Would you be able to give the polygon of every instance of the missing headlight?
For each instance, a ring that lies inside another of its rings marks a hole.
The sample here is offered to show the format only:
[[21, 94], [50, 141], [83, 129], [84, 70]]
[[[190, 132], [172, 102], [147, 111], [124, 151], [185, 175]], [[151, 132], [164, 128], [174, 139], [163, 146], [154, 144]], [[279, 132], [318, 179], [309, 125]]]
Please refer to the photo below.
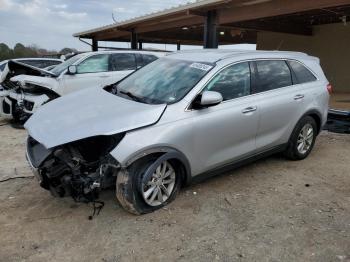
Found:
[[32, 111], [34, 106], [34, 102], [29, 101], [27, 100], [23, 100], [23, 105], [26, 110], [31, 111]]
[[63, 145], [53, 149], [51, 155], [40, 165], [39, 170], [40, 174], [43, 178], [42, 186], [51, 191], [53, 195], [59, 197], [72, 196], [76, 201], [83, 202], [88, 202], [95, 201], [98, 197], [99, 190], [115, 185], [116, 176], [119, 168], [119, 164], [109, 153], [114, 149], [124, 136], [124, 134], [110, 136], [100, 136], [83, 139], [75, 142]]

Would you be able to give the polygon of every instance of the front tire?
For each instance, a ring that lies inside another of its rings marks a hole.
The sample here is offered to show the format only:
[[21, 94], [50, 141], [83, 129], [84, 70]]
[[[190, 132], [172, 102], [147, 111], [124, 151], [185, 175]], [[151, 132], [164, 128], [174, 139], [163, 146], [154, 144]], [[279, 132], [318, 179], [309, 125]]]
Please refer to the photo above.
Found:
[[293, 160], [302, 160], [306, 158], [311, 152], [314, 146], [317, 134], [317, 125], [314, 119], [310, 116], [306, 116], [301, 119], [296, 126], [293, 131], [289, 141], [287, 149], [284, 154], [288, 159]]
[[[174, 200], [181, 186], [181, 170], [175, 166], [176, 161], [165, 160], [160, 163], [154, 168], [153, 168], [158, 158], [149, 158], [140, 160], [133, 164], [126, 170], [119, 172], [116, 183], [116, 195], [119, 202], [123, 207], [123, 208], [132, 213], [137, 215], [149, 213], [159, 209], [165, 206]], [[150, 177], [145, 181], [143, 181], [146, 174], [150, 169], [150, 168], [155, 170], [146, 177]]]

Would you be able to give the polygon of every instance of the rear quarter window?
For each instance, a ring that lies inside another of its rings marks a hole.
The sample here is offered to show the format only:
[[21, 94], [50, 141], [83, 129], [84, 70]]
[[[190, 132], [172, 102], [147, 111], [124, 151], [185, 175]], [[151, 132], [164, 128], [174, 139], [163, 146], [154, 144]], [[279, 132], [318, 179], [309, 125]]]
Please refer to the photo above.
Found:
[[299, 84], [311, 82], [316, 81], [317, 79], [312, 72], [299, 62], [295, 61], [290, 61], [288, 62], [295, 75], [296, 80], [297, 84]]

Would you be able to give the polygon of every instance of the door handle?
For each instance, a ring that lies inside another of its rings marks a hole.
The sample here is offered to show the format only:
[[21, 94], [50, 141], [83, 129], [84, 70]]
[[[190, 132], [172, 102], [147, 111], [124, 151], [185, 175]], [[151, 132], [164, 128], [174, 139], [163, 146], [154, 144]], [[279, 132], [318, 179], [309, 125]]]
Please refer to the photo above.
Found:
[[294, 99], [295, 100], [300, 100], [304, 98], [304, 95], [303, 94], [299, 94], [295, 96]]
[[245, 114], [246, 114], [257, 111], [257, 107], [255, 106], [253, 107], [248, 107], [242, 110], [242, 113]]
[[102, 75], [98, 77], [102, 78], [106, 78], [110, 76], [108, 75]]

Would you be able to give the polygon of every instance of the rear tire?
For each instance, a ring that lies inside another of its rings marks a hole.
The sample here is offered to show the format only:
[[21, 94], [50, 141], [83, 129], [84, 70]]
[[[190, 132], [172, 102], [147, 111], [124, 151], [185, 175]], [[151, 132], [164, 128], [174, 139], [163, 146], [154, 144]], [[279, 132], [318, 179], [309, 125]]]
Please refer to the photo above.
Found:
[[[164, 161], [159, 166], [159, 170], [164, 168], [164, 175], [167, 171], [167, 176], [163, 178], [163, 177], [159, 172], [155, 171], [147, 182], [143, 184], [142, 180], [147, 171], [155, 162], [157, 158], [153, 157], [151, 158], [141, 159], [133, 164], [128, 168], [119, 172], [116, 183], [116, 195], [119, 202], [123, 207], [123, 208], [132, 213], [137, 215], [149, 213], [159, 209], [165, 206], [174, 200], [181, 186], [181, 170], [175, 167], [175, 162], [168, 160]], [[165, 194], [166, 189], [170, 191]], [[173, 181], [169, 178], [173, 177]], [[170, 180], [172, 184], [168, 184]], [[158, 190], [160, 190], [159, 196], [158, 194]]]
[[305, 116], [299, 121], [293, 131], [291, 136], [286, 150], [284, 154], [288, 159], [293, 160], [302, 160], [306, 158], [311, 152], [314, 146], [317, 134], [317, 125], [314, 119], [309, 116]]

